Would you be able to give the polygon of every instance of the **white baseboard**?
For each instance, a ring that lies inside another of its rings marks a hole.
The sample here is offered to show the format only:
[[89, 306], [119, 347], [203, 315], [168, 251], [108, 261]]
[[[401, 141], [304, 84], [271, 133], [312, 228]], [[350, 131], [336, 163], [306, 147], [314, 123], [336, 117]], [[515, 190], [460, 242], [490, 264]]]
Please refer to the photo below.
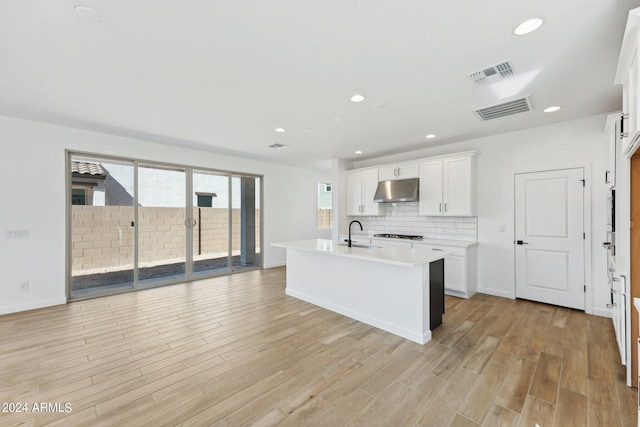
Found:
[[592, 314], [598, 316], [610, 318], [612, 317], [612, 313], [610, 309], [607, 308], [593, 307], [591, 315]]
[[264, 267], [266, 269], [279, 267], [286, 266], [286, 264], [287, 263], [283, 262], [282, 263], [268, 264], [263, 265], [263, 269]]
[[66, 298], [54, 298], [56, 299], [45, 300], [10, 306], [0, 306], [0, 315], [14, 313], [31, 310], [53, 306], [66, 304], [67, 302]]
[[489, 288], [478, 287], [477, 292], [480, 293], [510, 299], [515, 299], [515, 298], [510, 291], [497, 290]]

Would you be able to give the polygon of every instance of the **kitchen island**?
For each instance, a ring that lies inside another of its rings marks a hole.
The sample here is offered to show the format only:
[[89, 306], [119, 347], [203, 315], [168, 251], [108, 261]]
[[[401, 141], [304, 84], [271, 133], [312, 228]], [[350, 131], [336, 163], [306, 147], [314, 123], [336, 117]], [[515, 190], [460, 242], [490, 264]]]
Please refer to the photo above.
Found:
[[287, 278], [286, 294], [341, 314], [421, 344], [428, 342], [431, 338], [431, 330], [441, 324], [444, 310], [444, 258], [446, 253], [427, 249], [399, 247], [349, 247], [345, 244], [323, 239], [313, 239], [271, 244], [286, 249]]

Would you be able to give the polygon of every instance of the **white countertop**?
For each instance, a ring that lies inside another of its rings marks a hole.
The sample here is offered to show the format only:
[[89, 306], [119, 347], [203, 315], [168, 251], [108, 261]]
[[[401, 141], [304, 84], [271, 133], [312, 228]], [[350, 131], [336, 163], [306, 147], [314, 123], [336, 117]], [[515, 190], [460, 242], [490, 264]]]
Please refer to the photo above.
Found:
[[374, 247], [370, 248], [352, 247], [341, 245], [331, 240], [319, 239], [306, 240], [272, 243], [272, 246], [331, 255], [336, 256], [389, 264], [408, 267], [414, 267], [424, 265], [436, 260], [444, 258], [447, 254], [446, 252], [420, 248], [413, 248], [398, 246], [390, 246], [379, 248]]
[[[410, 239], [385, 238], [381, 237], [374, 237], [374, 235], [370, 233], [352, 233], [352, 240], [355, 238], [362, 238], [378, 240], [383, 241], [389, 240], [390, 241], [398, 241], [410, 243], [419, 243], [443, 246], [448, 246], [465, 248], [477, 246], [479, 242], [463, 241], [440, 239], [432, 239], [426, 238], [414, 240]], [[377, 232], [373, 234], [379, 234]], [[340, 236], [343, 236], [341, 233]]]

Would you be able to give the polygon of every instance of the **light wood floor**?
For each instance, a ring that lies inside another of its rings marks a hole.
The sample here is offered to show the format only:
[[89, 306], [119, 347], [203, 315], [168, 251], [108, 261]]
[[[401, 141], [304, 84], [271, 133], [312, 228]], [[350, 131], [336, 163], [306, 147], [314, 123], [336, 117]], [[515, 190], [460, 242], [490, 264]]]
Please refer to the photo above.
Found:
[[[29, 312], [0, 316], [0, 402], [27, 402], [28, 413], [0, 413], [0, 425], [78, 425], [157, 426], [161, 425], [352, 426], [600, 426], [636, 426], [636, 390], [625, 387], [610, 320], [543, 304], [478, 295], [468, 300], [447, 297], [444, 324], [434, 331], [434, 340], [423, 346], [284, 295], [285, 270], [277, 268], [80, 302]], [[71, 413], [32, 413], [33, 403], [71, 403]]]

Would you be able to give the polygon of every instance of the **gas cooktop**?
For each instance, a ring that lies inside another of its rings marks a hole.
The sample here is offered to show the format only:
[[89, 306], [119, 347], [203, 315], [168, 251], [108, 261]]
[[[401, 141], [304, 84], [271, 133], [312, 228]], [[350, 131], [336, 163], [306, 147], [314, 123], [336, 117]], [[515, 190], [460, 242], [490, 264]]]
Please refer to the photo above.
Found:
[[408, 235], [398, 234], [383, 233], [379, 234], [374, 234], [374, 237], [391, 238], [401, 239], [420, 240], [423, 238], [421, 235]]

